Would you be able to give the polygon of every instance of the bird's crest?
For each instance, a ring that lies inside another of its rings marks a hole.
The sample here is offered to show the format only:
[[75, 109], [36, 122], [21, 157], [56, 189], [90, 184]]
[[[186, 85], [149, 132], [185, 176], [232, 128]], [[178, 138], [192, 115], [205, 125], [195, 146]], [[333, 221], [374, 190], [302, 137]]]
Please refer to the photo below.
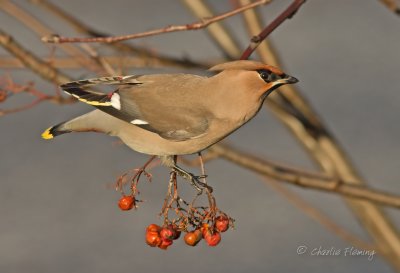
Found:
[[220, 64], [214, 66], [209, 69], [211, 71], [235, 70], [249, 70], [253, 71], [262, 70], [268, 70], [278, 75], [280, 75], [284, 74], [281, 70], [273, 66], [269, 65], [259, 62], [247, 60], [240, 60], [236, 61], [228, 62]]

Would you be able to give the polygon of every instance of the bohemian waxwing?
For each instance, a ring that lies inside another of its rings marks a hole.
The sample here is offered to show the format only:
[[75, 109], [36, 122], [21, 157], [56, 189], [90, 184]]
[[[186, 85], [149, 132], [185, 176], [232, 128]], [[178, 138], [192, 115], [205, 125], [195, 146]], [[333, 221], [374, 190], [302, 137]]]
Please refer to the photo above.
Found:
[[[95, 110], [66, 122], [61, 123], [46, 130], [41, 136], [46, 140], [62, 134], [72, 132], [99, 132], [118, 137], [133, 150], [146, 154], [159, 156], [164, 164], [172, 168], [181, 175], [189, 179], [194, 183], [199, 184], [198, 178], [178, 167], [173, 159], [175, 155], [182, 155], [198, 153], [221, 140], [239, 128], [255, 116], [260, 109], [264, 100], [273, 90], [282, 85], [296, 83], [297, 79], [284, 73], [276, 67], [253, 61], [243, 60], [219, 64], [209, 69], [219, 73], [211, 77], [206, 77], [189, 74], [165, 74], [118, 76], [84, 80], [72, 82], [61, 85], [65, 92], [83, 102], [95, 106]], [[98, 84], [107, 85], [115, 85], [116, 89], [108, 94], [92, 91], [87, 88]]]

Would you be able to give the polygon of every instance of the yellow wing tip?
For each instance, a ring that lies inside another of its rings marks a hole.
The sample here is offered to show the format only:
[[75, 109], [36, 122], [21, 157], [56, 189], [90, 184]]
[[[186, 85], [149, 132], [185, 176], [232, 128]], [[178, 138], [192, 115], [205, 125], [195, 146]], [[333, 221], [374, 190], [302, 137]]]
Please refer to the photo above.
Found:
[[47, 140], [50, 139], [54, 138], [53, 134], [49, 131], [53, 128], [51, 127], [49, 128], [43, 132], [41, 136], [42, 138]]

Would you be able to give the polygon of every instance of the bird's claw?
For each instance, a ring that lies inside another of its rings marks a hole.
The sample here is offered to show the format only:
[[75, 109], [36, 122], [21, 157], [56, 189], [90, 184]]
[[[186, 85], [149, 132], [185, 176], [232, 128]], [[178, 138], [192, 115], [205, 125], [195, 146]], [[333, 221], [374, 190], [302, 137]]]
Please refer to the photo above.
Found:
[[204, 189], [207, 189], [210, 193], [213, 192], [213, 188], [208, 185], [205, 183], [200, 181], [200, 179], [203, 179], [207, 177], [207, 175], [203, 175], [197, 176], [193, 175], [193, 174], [186, 171], [177, 166], [176, 165], [173, 169], [177, 174], [190, 182], [191, 184], [199, 193], [200, 194], [202, 193]]

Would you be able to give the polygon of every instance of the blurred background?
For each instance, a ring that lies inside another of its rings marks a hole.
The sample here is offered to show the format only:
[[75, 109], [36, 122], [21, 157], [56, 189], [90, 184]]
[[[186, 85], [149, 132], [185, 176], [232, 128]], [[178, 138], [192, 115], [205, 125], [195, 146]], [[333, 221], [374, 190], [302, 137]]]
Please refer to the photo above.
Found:
[[[367, 256], [333, 256], [297, 255], [298, 246], [343, 250], [351, 245], [305, 215], [253, 173], [221, 160], [211, 161], [206, 167], [219, 207], [236, 219], [236, 229], [223, 234], [222, 243], [213, 249], [202, 242], [195, 248], [187, 247], [181, 239], [166, 251], [148, 247], [144, 241], [144, 229], [148, 224], [162, 222], [158, 216], [167, 187], [169, 170], [160, 166], [153, 170], [153, 183], [141, 183], [141, 198], [146, 200], [136, 211], [121, 212], [116, 204], [120, 196], [110, 186], [119, 174], [145, 163], [147, 157], [130, 150], [111, 137], [99, 134], [69, 134], [49, 142], [39, 138], [42, 131], [52, 125], [90, 111], [91, 107], [80, 103], [62, 106], [45, 102], [31, 109], [0, 117], [0, 272], [121, 272], [134, 271], [159, 272], [315, 272], [393, 272], [385, 260], [375, 254], [371, 262]], [[400, 85], [399, 81], [400, 61], [400, 19], [377, 1], [337, 0], [333, 1], [308, 1], [292, 19], [285, 22], [271, 36], [286, 71], [300, 80], [298, 85], [339, 140], [371, 187], [399, 194]], [[142, 0], [130, 1], [60, 0], [55, 3], [89, 26], [114, 35], [140, 32], [173, 24], [186, 24], [197, 20], [180, 1]], [[312, 170], [319, 170], [286, 128], [263, 108], [256, 118], [229, 137], [228, 141], [238, 147], [261, 157]], [[166, 34], [130, 42], [170, 56], [211, 63], [221, 61], [224, 56], [210, 40], [204, 30]], [[290, 186], [290, 188], [325, 213], [343, 228], [366, 241], [371, 240], [339, 196]], [[11, 16], [0, 9], [0, 25], [20, 43], [42, 57], [50, 56], [51, 46], [42, 44], [40, 38]], [[49, 25], [59, 34], [77, 36], [70, 27], [40, 7], [23, 0], [13, 2]], [[27, 69], [0, 68], [0, 77], [10, 76], [15, 83], [22, 84], [34, 81], [36, 89], [51, 93], [56, 88]], [[244, 49], [250, 41], [240, 14], [224, 21]], [[276, 17], [292, 1], [282, 0], [259, 8], [266, 24]], [[204, 70], [168, 68], [160, 69], [129, 68], [123, 72], [128, 74], [185, 72], [209, 75]], [[30, 101], [29, 96], [15, 96], [0, 104], [0, 109], [8, 109]], [[233, 9], [230, 1], [208, 1], [217, 13]], [[96, 75], [86, 70], [63, 70], [73, 78], [88, 78]], [[396, 225], [400, 226], [399, 210], [385, 209]], [[100, 45], [92, 45], [106, 56], [109, 50]], [[58, 48], [54, 56], [66, 56]], [[0, 48], [0, 57], [10, 55]], [[185, 188], [186, 194], [194, 194], [193, 190]]]

